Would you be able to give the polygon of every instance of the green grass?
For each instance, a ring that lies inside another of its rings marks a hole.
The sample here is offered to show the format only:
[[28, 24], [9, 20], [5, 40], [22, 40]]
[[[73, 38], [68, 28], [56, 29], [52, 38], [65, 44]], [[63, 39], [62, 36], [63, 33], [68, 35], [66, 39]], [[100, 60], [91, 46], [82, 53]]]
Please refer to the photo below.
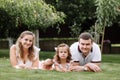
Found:
[[[97, 73], [91, 72], [70, 72], [66, 73], [54, 71], [50, 71], [34, 70], [21, 70], [15, 69], [11, 67], [10, 62], [8, 56], [9, 58], [9, 50], [0, 50], [0, 80], [120, 80], [120, 76], [119, 78], [120, 72], [120, 66], [119, 68], [120, 64], [119, 65], [120, 61], [120, 54], [103, 54], [102, 57], [102, 65], [101, 63], [102, 72]], [[40, 52], [40, 59], [52, 58], [54, 54], [54, 52]]]
[[[41, 51], [39, 54], [40, 59], [42, 60], [48, 58], [53, 58], [53, 56], [55, 53], [56, 52], [46, 51]], [[7, 49], [4, 49], [0, 50], [0, 58], [6, 57], [4, 58], [9, 58], [9, 50], [8, 49], [6, 50]]]

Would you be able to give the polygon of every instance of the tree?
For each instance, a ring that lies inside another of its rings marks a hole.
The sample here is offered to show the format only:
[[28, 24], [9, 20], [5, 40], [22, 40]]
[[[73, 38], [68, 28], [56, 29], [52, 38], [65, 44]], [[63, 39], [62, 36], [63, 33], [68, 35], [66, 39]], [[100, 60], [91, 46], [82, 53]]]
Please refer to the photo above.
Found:
[[96, 32], [100, 34], [102, 34], [101, 48], [101, 52], [102, 52], [103, 46], [104, 37], [105, 31], [105, 27], [108, 27], [112, 25], [113, 20], [115, 20], [118, 15], [119, 14], [117, 9], [120, 7], [119, 3], [120, 1], [118, 0], [96, 0], [95, 6], [96, 5], [97, 6], [96, 11], [97, 19], [95, 27], [96, 27]]
[[[10, 29], [9, 27], [6, 31], [11, 34], [12, 32], [11, 28], [14, 29], [15, 27], [22, 26], [22, 24], [27, 25], [28, 29], [32, 30], [36, 30], [36, 34], [38, 34], [38, 35], [35, 36], [38, 38], [39, 38], [38, 29], [41, 28], [43, 30], [44, 30], [48, 27], [54, 25], [54, 24], [64, 22], [65, 15], [61, 12], [57, 12], [55, 8], [52, 6], [48, 4], [47, 4], [42, 0], [19, 0], [21, 1], [13, 0], [2, 0], [1, 3], [0, 7], [2, 7], [9, 16], [10, 14], [11, 20], [10, 22], [14, 24], [13, 25], [7, 24], [10, 25]], [[39, 41], [39, 39], [36, 39], [38, 43], [35, 44], [38, 44], [37, 46], [39, 46]], [[11, 35], [10, 36], [11, 38]]]
[[57, 10], [60, 11], [64, 12], [66, 15], [65, 21], [65, 25], [71, 29], [72, 30], [68, 32], [70, 32], [72, 37], [77, 37], [80, 33], [81, 32], [85, 30], [83, 29], [87, 26], [83, 26], [86, 21], [89, 20], [93, 20], [96, 16], [95, 17], [95, 12], [96, 8], [94, 2], [96, 0], [44, 0], [48, 3], [54, 5]]

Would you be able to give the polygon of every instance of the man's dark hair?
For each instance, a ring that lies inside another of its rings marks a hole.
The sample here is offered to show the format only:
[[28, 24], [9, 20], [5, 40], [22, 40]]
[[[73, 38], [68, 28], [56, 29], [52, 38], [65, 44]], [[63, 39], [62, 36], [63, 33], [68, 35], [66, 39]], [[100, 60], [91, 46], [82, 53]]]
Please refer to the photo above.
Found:
[[78, 40], [82, 39], [86, 40], [91, 39], [92, 43], [93, 42], [93, 38], [91, 34], [87, 32], [84, 32], [80, 34]]

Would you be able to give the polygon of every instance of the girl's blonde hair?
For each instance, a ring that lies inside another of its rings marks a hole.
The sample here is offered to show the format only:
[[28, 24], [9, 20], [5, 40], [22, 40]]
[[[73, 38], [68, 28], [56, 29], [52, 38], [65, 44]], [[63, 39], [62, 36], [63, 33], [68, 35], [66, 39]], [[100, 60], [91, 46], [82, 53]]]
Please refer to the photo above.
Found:
[[30, 31], [25, 31], [21, 33], [16, 42], [16, 51], [18, 55], [19, 56], [17, 57], [22, 59], [24, 57], [23, 54], [23, 50], [22, 45], [20, 41], [25, 35], [32, 35], [33, 37], [32, 44], [30, 48], [28, 49], [29, 51], [28, 50], [29, 53], [28, 58], [31, 60], [33, 60], [35, 56], [34, 53], [34, 48], [33, 44], [34, 46], [34, 41], [35, 37], [34, 33], [33, 33]]
[[58, 62], [58, 63], [62, 63], [60, 61], [59, 52], [59, 48], [62, 47], [66, 47], [68, 52], [68, 56], [66, 61], [69, 63], [71, 60], [71, 56], [70, 49], [68, 45], [64, 43], [62, 43], [58, 45], [56, 49], [56, 53], [54, 57], [54, 60]]

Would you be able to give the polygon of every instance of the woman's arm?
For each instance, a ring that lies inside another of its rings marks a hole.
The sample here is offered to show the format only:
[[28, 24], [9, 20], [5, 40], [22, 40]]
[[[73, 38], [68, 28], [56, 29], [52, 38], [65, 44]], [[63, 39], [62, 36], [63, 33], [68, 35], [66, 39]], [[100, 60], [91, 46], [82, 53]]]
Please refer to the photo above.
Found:
[[33, 60], [32, 69], [38, 69], [39, 65], [39, 57], [35, 60]]
[[12, 45], [10, 48], [10, 62], [12, 66], [13, 67], [17, 69], [20, 69], [25, 68], [25, 65], [19, 65], [17, 61], [16, 53], [16, 49], [15, 45]]
[[18, 64], [16, 56], [16, 50], [15, 45], [12, 45], [10, 48], [10, 62], [12, 66], [13, 67], [14, 67]]
[[32, 61], [32, 69], [38, 69], [39, 67], [39, 54], [40, 48], [39, 48], [35, 46], [34, 47], [34, 51], [35, 49], [34, 55], [35, 53], [35, 57]]

